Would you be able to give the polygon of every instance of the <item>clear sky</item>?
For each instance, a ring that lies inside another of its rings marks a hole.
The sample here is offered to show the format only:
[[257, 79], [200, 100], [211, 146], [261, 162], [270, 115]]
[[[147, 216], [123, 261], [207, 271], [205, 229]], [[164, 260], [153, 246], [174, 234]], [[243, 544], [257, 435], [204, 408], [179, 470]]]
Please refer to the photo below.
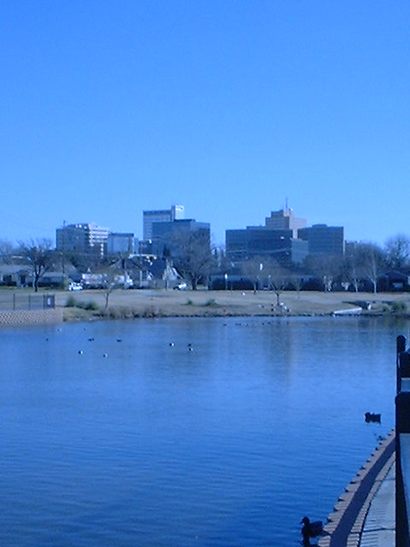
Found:
[[0, 4], [0, 238], [13, 241], [41, 237], [55, 238], [55, 228], [64, 223], [93, 222], [117, 231], [132, 231], [142, 238], [142, 210], [170, 207], [174, 202], [184, 204], [186, 217], [210, 223], [215, 243], [223, 243], [225, 229], [263, 224], [270, 211], [282, 208], [286, 199], [297, 215], [315, 223], [345, 226], [345, 238], [382, 242], [400, 232], [410, 235], [410, 1], [404, 0], [111, 0], [2, 0]]

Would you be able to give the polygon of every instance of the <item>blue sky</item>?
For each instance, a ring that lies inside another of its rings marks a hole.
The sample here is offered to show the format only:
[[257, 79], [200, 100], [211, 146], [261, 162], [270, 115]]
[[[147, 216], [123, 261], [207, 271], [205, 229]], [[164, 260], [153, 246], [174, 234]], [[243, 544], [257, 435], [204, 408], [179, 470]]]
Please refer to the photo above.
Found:
[[55, 238], [55, 228], [64, 222], [95, 222], [116, 231], [132, 231], [142, 237], [142, 211], [184, 203], [187, 217], [210, 222], [215, 243], [223, 243], [225, 229], [262, 224], [269, 213], [282, 207], [286, 199], [297, 215], [313, 223], [344, 225], [346, 238], [381, 242], [400, 232], [410, 234], [410, 157], [409, 153], [410, 117], [410, 3], [406, 0], [346, 0], [342, 2], [306, 0], [115, 0], [19, 0], [3, 0], [0, 4], [0, 150], [0, 239], [19, 240], [41, 237]]

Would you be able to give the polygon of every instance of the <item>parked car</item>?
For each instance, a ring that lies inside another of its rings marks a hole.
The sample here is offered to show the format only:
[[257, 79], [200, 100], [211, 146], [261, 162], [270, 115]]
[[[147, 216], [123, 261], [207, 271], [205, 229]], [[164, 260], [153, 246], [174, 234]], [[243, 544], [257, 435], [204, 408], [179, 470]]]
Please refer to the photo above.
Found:
[[71, 291], [75, 291], [82, 290], [83, 288], [81, 284], [79, 283], [71, 282], [68, 286], [68, 290]]
[[174, 288], [174, 290], [187, 290], [187, 284], [185, 282], [181, 282], [177, 284]]

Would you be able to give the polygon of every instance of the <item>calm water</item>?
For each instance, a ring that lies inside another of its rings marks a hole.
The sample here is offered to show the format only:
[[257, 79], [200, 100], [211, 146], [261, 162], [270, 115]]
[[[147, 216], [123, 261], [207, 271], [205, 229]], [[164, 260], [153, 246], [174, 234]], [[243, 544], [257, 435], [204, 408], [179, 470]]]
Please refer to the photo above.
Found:
[[[341, 491], [373, 449], [378, 435], [384, 435], [393, 427], [395, 376], [395, 339], [398, 333], [408, 334], [410, 324], [350, 318], [269, 320], [268, 319], [172, 319], [63, 325], [60, 330], [55, 327], [0, 331], [1, 430], [0, 471], [2, 502], [0, 517], [0, 546], [120, 546], [260, 546], [288, 547], [298, 544], [300, 518], [305, 514], [324, 520]], [[382, 412], [382, 426], [364, 423], [363, 414], [367, 411]]]

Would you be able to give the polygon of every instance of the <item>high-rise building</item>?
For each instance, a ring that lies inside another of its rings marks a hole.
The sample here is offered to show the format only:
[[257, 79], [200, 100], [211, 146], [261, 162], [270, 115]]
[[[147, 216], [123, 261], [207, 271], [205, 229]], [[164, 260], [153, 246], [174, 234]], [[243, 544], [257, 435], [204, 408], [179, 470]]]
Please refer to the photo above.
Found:
[[153, 234], [153, 223], [172, 222], [176, 220], [180, 220], [184, 219], [184, 205], [172, 205], [170, 209], [156, 210], [151, 210], [143, 211], [143, 238], [145, 241], [152, 240]]
[[294, 238], [298, 238], [297, 233], [298, 229], [304, 228], [307, 224], [306, 219], [296, 217], [292, 209], [291, 209], [286, 206], [285, 208], [278, 211], [272, 211], [270, 217], [265, 217], [265, 228], [273, 230], [292, 230]]
[[308, 242], [309, 255], [323, 255], [344, 256], [344, 228], [328, 226], [325, 224], [317, 224], [310, 227], [306, 227], [298, 230], [298, 237], [303, 240]]
[[102, 257], [105, 253], [105, 246], [108, 238], [109, 230], [92, 223], [80, 223], [76, 224], [70, 224], [56, 229], [56, 251], [70, 252], [77, 254], [91, 254]]
[[245, 261], [257, 257], [268, 257], [288, 266], [302, 263], [308, 252], [308, 246], [307, 242], [298, 239], [297, 233], [298, 229], [306, 226], [306, 220], [295, 216], [293, 210], [286, 205], [284, 209], [271, 212], [270, 216], [265, 218], [265, 226], [247, 226], [246, 229], [236, 230], [226, 230], [226, 254], [229, 259], [233, 261]]
[[195, 234], [206, 248], [210, 250], [210, 223], [198, 222], [193, 219], [179, 219], [169, 222], [153, 223], [152, 251], [155, 255], [162, 256], [165, 252], [169, 253], [172, 257], [181, 257], [186, 251], [185, 247], [187, 235]]
[[131, 254], [135, 252], [138, 244], [137, 243], [133, 233], [116, 233], [112, 232], [108, 234], [107, 243], [107, 254], [110, 255], [127, 254], [127, 255]]
[[308, 254], [308, 243], [294, 238], [292, 229], [268, 229], [265, 227], [254, 227], [250, 226], [245, 229], [233, 230], [226, 230], [226, 255], [228, 259], [234, 262], [242, 262], [257, 257], [269, 257], [285, 265], [289, 266], [293, 263], [301, 263]]

